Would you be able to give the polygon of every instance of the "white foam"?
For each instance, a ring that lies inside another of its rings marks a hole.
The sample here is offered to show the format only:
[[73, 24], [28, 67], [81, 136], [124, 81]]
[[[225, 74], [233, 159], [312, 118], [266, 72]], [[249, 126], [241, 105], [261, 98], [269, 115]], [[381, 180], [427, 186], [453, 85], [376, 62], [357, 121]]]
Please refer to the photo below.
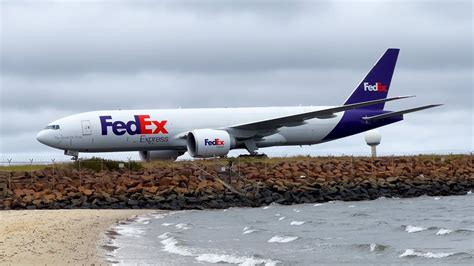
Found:
[[295, 240], [299, 238], [298, 237], [292, 236], [281, 236], [275, 235], [277, 236], [274, 236], [270, 239], [267, 241], [270, 243], [287, 243]]
[[252, 228], [247, 226], [243, 228], [243, 233], [241, 234], [249, 234], [257, 231], [258, 230], [250, 229]]
[[242, 234], [250, 234], [251, 233], [256, 232], [256, 230], [250, 229], [249, 230], [245, 230]]
[[161, 219], [165, 217], [165, 214], [152, 214], [153, 217], [157, 219]]
[[227, 263], [243, 265], [267, 265], [271, 266], [276, 265], [279, 261], [274, 260], [257, 258], [253, 257], [233, 256], [234, 255], [216, 254], [211, 253], [197, 254], [193, 253], [192, 251], [178, 245], [178, 241], [167, 232], [157, 237], [163, 240], [159, 241], [163, 244], [163, 251], [174, 254], [184, 256], [193, 256], [197, 261], [211, 263]]
[[290, 225], [298, 226], [301, 225], [302, 225], [306, 222], [304, 221], [294, 221], [290, 222]]
[[189, 225], [184, 223], [179, 223], [175, 225], [176, 228], [184, 230], [188, 230], [189, 229]]
[[442, 198], [438, 197], [434, 197], [434, 200], [440, 200]]
[[136, 222], [139, 223], [144, 224], [148, 224], [150, 223], [150, 219], [152, 218], [141, 216], [140, 216], [136, 218]]
[[270, 207], [271, 206], [266, 206], [261, 209], [269, 209]]
[[375, 250], [377, 246], [377, 244], [373, 243], [371, 243], [370, 246], [370, 250], [371, 252], [375, 251]]
[[317, 204], [312, 205], [315, 206], [315, 207], [325, 205], [321, 203], [317, 203]]
[[349, 205], [348, 208], [354, 208], [356, 206], [354, 205]]
[[435, 234], [438, 235], [445, 235], [450, 233], [454, 231], [453, 230], [447, 229], [441, 228], [443, 229], [441, 229]]
[[409, 233], [414, 233], [426, 230], [427, 228], [415, 226], [409, 225], [407, 227], [406, 225], [405, 231], [407, 231]]
[[170, 226], [174, 225], [174, 223], [162, 223], [162, 225], [167, 227]]
[[419, 252], [412, 249], [406, 249], [404, 253], [403, 253], [398, 257], [415, 257], [434, 258], [442, 258], [450, 256], [454, 254], [455, 253], [441, 253], [423, 252]]
[[472, 194], [472, 190], [471, 190], [467, 192], [468, 196], [470, 194]]
[[277, 217], [282, 215], [280, 213], [276, 213], [275, 216], [277, 216]]
[[163, 251], [170, 253], [179, 255], [184, 256], [194, 256], [191, 252], [184, 248], [177, 245], [179, 243], [178, 242], [175, 238], [171, 237], [169, 233], [165, 233], [165, 234], [160, 235], [160, 238], [164, 240], [159, 241], [163, 244]]
[[237, 264], [245, 266], [256, 265], [262, 265], [271, 266], [275, 265], [280, 261], [273, 261], [275, 260], [257, 258], [253, 257], [236, 256], [230, 255], [226, 255], [209, 253], [205, 253], [199, 255], [195, 258], [197, 261], [211, 263], [222, 263]]
[[278, 219], [280, 221], [285, 219], [287, 217], [283, 216]]
[[133, 237], [138, 237], [144, 233], [144, 229], [143, 228], [135, 227], [131, 225], [119, 225], [115, 227], [116, 232], [120, 234], [121, 235]]
[[158, 238], [163, 239], [169, 238], [170, 236], [170, 232], [166, 232], [164, 233], [159, 236], [158, 237]]
[[293, 211], [297, 213], [301, 212], [301, 210], [297, 209], [293, 209]]

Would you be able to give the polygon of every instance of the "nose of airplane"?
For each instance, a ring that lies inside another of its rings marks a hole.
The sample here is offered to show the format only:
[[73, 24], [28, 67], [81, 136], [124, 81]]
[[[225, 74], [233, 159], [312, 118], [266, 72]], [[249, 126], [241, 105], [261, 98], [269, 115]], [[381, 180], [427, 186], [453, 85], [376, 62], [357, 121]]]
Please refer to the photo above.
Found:
[[36, 138], [39, 142], [43, 144], [48, 145], [48, 138], [47, 134], [48, 135], [46, 131], [44, 130], [40, 131], [37, 135]]
[[55, 140], [55, 134], [50, 130], [42, 130], [37, 134], [36, 139], [41, 143], [45, 145], [53, 147], [56, 146], [60, 143], [59, 142], [56, 138]]

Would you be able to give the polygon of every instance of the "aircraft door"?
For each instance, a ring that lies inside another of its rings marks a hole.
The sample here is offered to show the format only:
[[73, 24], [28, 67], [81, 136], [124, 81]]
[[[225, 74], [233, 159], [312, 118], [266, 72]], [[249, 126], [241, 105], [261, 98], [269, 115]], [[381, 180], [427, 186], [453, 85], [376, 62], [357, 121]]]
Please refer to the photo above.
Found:
[[82, 135], [91, 135], [92, 131], [91, 130], [91, 124], [90, 120], [83, 120], [81, 121], [82, 127]]

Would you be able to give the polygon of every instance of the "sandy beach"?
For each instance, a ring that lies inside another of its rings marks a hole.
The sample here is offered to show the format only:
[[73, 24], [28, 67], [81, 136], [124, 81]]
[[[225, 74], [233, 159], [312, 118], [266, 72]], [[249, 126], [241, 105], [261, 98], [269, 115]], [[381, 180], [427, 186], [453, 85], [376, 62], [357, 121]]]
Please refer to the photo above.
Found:
[[105, 234], [108, 229], [116, 223], [143, 214], [154, 212], [154, 210], [101, 210], [77, 209], [75, 210], [34, 210], [0, 211], [0, 264], [17, 265], [33, 264], [52, 265], [74, 264], [89, 265], [106, 265], [105, 253], [101, 246], [106, 244], [107, 238]]

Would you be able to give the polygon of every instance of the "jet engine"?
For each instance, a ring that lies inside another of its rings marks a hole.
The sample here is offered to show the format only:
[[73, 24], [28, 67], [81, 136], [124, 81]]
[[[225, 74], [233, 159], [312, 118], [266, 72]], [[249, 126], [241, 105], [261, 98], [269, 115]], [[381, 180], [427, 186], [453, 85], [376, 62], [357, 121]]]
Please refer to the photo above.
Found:
[[190, 155], [194, 157], [198, 157], [202, 158], [222, 156], [227, 155], [231, 148], [235, 148], [235, 139], [230, 136], [228, 132], [223, 130], [205, 129], [197, 129], [199, 130], [194, 130], [188, 133], [187, 138], [187, 148]]
[[141, 159], [141, 160], [145, 161], [162, 160], [175, 160], [180, 156], [184, 154], [184, 152], [177, 151], [173, 150], [154, 150], [152, 151], [139, 151], [139, 155]]

